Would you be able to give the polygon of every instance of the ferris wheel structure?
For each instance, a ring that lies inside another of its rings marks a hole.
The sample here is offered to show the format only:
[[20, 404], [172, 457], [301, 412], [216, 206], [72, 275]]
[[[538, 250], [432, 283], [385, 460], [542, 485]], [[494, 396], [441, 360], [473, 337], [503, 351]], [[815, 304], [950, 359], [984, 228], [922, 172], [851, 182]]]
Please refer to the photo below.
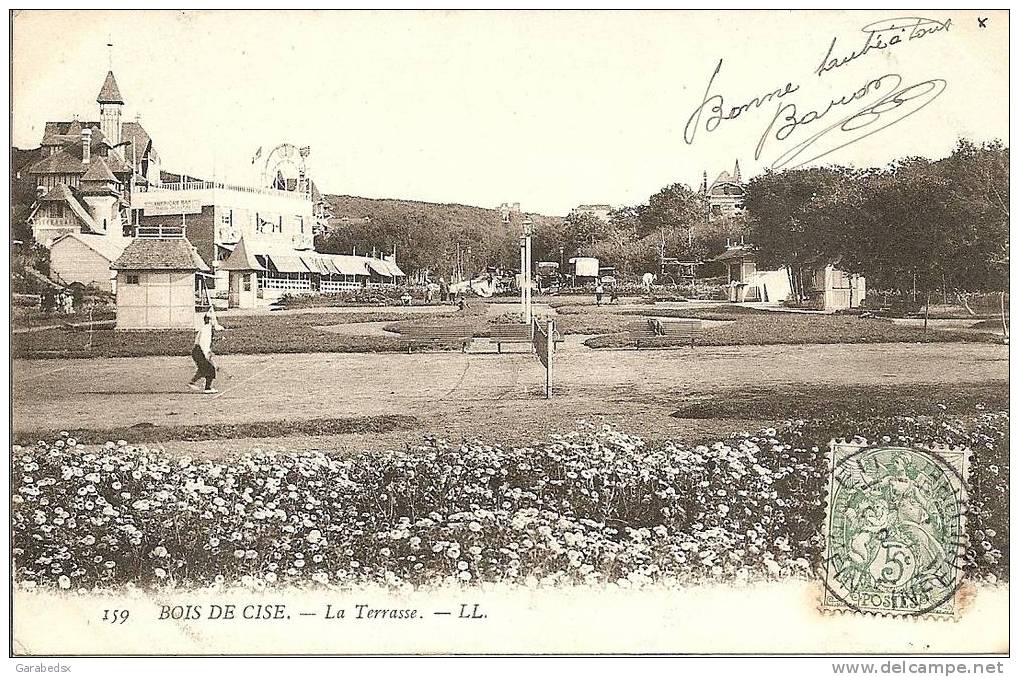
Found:
[[270, 150], [262, 167], [261, 178], [261, 185], [266, 188], [295, 192], [310, 193], [310, 180], [308, 176], [307, 159], [310, 154], [310, 146], [299, 147], [290, 143], [281, 143]]

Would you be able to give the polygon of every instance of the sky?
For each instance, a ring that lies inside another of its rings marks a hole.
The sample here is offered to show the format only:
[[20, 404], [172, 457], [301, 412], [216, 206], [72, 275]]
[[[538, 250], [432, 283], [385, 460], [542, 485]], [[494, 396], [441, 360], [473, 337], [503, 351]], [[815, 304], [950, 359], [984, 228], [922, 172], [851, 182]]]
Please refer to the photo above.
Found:
[[[677, 182], [697, 187], [705, 170], [710, 180], [739, 161], [744, 179], [772, 168], [829, 163], [874, 167], [906, 155], [946, 156], [960, 137], [1008, 140], [1008, 14], [911, 10], [907, 12], [868, 12], [399, 12], [31, 11], [17, 13], [13, 21], [12, 144], [23, 149], [38, 146], [46, 120], [99, 119], [95, 98], [111, 62], [125, 101], [125, 121], [139, 116], [169, 170], [245, 184], [256, 183], [261, 165], [250, 162], [256, 151], [286, 142], [310, 147], [309, 172], [324, 193], [496, 206], [518, 201], [525, 211], [562, 215], [582, 203], [641, 204], [662, 187]], [[869, 50], [841, 66], [817, 73], [819, 65], [864, 50], [869, 29], [892, 27], [869, 35], [895, 44]], [[901, 100], [822, 135], [824, 130], [908, 86]], [[843, 101], [817, 120], [783, 129], [783, 120], [826, 110], [832, 100]], [[720, 95], [688, 126], [721, 59], [709, 96]], [[709, 120], [713, 104], [736, 119]], [[793, 150], [811, 137], [818, 137], [799, 154]]]

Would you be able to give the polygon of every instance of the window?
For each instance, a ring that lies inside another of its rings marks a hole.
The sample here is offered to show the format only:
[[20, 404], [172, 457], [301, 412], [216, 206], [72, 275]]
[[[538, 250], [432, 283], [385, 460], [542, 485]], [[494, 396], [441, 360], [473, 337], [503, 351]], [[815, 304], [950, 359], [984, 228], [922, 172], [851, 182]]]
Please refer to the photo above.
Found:
[[300, 233], [303, 234], [304, 232], [304, 221], [303, 216], [299, 216]]
[[126, 285], [140, 285], [139, 275], [137, 274], [126, 274]]
[[221, 213], [220, 219], [221, 225], [225, 225], [228, 226], [232, 224], [232, 210], [231, 212]]
[[243, 276], [243, 288], [245, 292], [250, 292], [252, 285], [251, 279], [253, 274], [248, 273]]

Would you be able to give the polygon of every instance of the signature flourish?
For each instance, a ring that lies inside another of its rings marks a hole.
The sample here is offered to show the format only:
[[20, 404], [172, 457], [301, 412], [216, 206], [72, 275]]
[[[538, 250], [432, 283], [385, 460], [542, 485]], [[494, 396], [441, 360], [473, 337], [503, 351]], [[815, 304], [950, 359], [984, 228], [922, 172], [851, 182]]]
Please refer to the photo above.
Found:
[[897, 74], [887, 74], [870, 81], [852, 95], [832, 102], [821, 114], [811, 111], [798, 116], [796, 105], [791, 103], [781, 106], [758, 143], [756, 158], [760, 155], [763, 145], [778, 121], [783, 121], [775, 132], [775, 139], [784, 140], [798, 128], [822, 118], [837, 105], [845, 105], [854, 100], [866, 98], [871, 92], [893, 90], [877, 100], [842, 118], [785, 151], [769, 165], [774, 169], [782, 168], [794, 162], [793, 169], [850, 145], [905, 119], [927, 106], [945, 90], [948, 81], [935, 78], [902, 87], [902, 77]]

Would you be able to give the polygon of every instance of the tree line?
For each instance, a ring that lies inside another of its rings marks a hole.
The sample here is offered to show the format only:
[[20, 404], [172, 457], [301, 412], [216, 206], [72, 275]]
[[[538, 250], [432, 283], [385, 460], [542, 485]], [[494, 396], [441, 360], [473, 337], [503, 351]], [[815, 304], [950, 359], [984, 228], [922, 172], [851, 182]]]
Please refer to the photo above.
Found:
[[335, 213], [354, 217], [318, 241], [321, 251], [347, 253], [364, 243], [397, 244], [401, 265], [408, 270], [452, 271], [458, 266], [471, 273], [489, 267], [518, 268], [519, 237], [524, 217], [533, 221], [532, 260], [564, 262], [575, 256], [596, 256], [602, 265], [615, 267], [617, 277], [635, 277], [647, 272], [660, 273], [662, 258], [704, 262], [698, 273], [705, 277], [722, 271], [709, 261], [725, 250], [727, 242], [743, 239], [755, 247], [759, 268], [789, 267], [794, 292], [802, 291], [805, 272], [820, 262], [837, 264], [844, 271], [867, 276], [869, 289], [985, 291], [1007, 286], [1009, 191], [1008, 148], [998, 141], [977, 144], [962, 139], [948, 157], [936, 161], [920, 157], [903, 158], [884, 167], [863, 169], [833, 166], [763, 173], [747, 183], [743, 211], [731, 217], [709, 219], [706, 197], [679, 182], [662, 188], [643, 204], [616, 208], [605, 221], [589, 215], [551, 216], [515, 213], [505, 223], [498, 211], [466, 206], [329, 196]]
[[869, 288], [926, 294], [931, 290], [988, 291], [1007, 288], [1009, 240], [1009, 149], [998, 141], [978, 144], [962, 139], [948, 157], [935, 161], [920, 157], [905, 157], [881, 168], [856, 169], [837, 166], [768, 173], [755, 177], [747, 187], [745, 206], [751, 239], [757, 251], [759, 267], [789, 266], [795, 292], [802, 288], [802, 273], [817, 262], [834, 263], [847, 272], [866, 275]]

